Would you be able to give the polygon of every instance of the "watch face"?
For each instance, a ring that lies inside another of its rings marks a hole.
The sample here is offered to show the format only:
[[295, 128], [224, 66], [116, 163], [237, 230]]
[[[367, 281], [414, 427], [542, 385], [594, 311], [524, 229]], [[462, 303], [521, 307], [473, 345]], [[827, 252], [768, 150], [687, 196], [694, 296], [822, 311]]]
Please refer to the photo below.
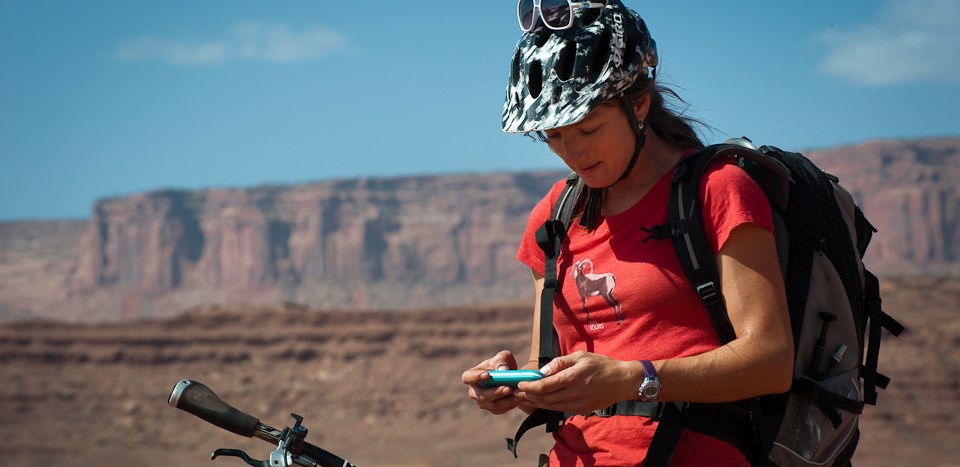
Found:
[[641, 386], [640, 391], [641, 398], [647, 401], [651, 401], [657, 398], [661, 389], [658, 381], [645, 380]]
[[640, 399], [644, 402], [651, 402], [655, 401], [659, 394], [661, 387], [656, 375], [656, 372], [653, 363], [647, 360], [640, 360], [644, 368], [645, 378], [641, 384], [639, 390]]

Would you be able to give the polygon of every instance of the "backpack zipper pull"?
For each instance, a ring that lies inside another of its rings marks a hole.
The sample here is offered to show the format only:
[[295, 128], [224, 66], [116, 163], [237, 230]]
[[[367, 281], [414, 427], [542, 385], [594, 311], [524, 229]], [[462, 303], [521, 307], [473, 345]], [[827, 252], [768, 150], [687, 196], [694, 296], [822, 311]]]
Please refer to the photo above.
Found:
[[826, 337], [830, 323], [837, 320], [837, 316], [828, 312], [820, 312], [819, 316], [822, 321], [820, 332], [816, 344], [813, 356], [810, 362], [808, 372], [813, 379], [820, 381], [822, 380], [823, 374], [818, 371], [819, 363], [824, 351], [826, 342]]
[[821, 378], [827, 378], [830, 374], [842, 361], [844, 357], [848, 347], [844, 344], [840, 344], [837, 349], [833, 354], [831, 359], [827, 363], [826, 367], [821, 374]]

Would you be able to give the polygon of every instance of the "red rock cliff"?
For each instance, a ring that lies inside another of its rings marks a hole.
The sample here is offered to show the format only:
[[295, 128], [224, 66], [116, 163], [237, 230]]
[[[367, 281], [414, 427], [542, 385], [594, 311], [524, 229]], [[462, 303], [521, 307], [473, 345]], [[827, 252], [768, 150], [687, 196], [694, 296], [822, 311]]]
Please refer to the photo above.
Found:
[[960, 138], [944, 138], [914, 141], [876, 142], [810, 152], [809, 157], [827, 171], [839, 177], [841, 184], [851, 192], [872, 224], [878, 229], [865, 258], [868, 267], [883, 275], [905, 275], [923, 273], [960, 275]]
[[[529, 274], [512, 258], [530, 208], [562, 172], [533, 174], [470, 175], [339, 181], [284, 187], [263, 187], [245, 190], [163, 191], [98, 202], [83, 238], [77, 283], [84, 292], [108, 286], [132, 289], [153, 298], [175, 290], [230, 291], [246, 296], [266, 294], [319, 306], [364, 305], [375, 308], [422, 306], [449, 286], [460, 286], [468, 301], [516, 301], [518, 284], [529, 287]], [[498, 296], [496, 284], [506, 284], [506, 295]], [[409, 289], [391, 298], [394, 289]]]
[[[9, 224], [0, 231], [0, 282], [12, 286], [0, 289], [0, 318], [35, 314], [96, 321], [175, 314], [189, 306], [236, 302], [269, 304], [296, 302], [319, 308], [411, 309], [532, 300], [530, 273], [513, 258], [530, 209], [565, 172], [553, 172], [345, 180], [302, 185], [192, 191], [163, 191], [98, 201], [78, 247], [62, 248], [64, 231], [48, 245], [35, 227], [25, 230]], [[824, 169], [838, 176], [856, 198], [877, 230], [865, 262], [879, 275], [959, 274], [960, 265], [960, 137], [911, 141], [889, 141], [804, 152]], [[16, 249], [18, 232], [28, 232], [34, 249]]]

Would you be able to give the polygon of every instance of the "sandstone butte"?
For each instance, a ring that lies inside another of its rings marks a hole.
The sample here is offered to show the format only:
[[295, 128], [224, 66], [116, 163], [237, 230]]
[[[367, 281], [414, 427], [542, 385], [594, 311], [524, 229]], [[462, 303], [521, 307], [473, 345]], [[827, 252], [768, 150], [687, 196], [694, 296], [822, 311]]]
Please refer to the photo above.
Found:
[[[0, 223], [0, 322], [35, 317], [95, 322], [171, 316], [193, 307], [244, 303], [264, 305], [300, 304], [317, 309], [421, 309], [532, 301], [529, 272], [513, 258], [530, 209], [565, 172], [553, 171], [337, 180], [299, 185], [189, 191], [164, 190], [97, 201], [87, 221]], [[804, 152], [818, 165], [839, 177], [877, 229], [865, 262], [880, 276], [957, 275], [960, 265], [960, 137], [874, 142]]]

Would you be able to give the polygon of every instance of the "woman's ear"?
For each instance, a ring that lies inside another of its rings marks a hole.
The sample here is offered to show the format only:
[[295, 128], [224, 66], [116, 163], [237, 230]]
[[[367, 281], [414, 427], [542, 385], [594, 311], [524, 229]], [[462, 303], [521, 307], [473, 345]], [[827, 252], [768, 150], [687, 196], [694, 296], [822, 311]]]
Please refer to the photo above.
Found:
[[638, 122], [644, 122], [649, 113], [651, 104], [651, 98], [649, 93], [646, 93], [634, 99], [633, 100], [633, 106], [636, 118]]

